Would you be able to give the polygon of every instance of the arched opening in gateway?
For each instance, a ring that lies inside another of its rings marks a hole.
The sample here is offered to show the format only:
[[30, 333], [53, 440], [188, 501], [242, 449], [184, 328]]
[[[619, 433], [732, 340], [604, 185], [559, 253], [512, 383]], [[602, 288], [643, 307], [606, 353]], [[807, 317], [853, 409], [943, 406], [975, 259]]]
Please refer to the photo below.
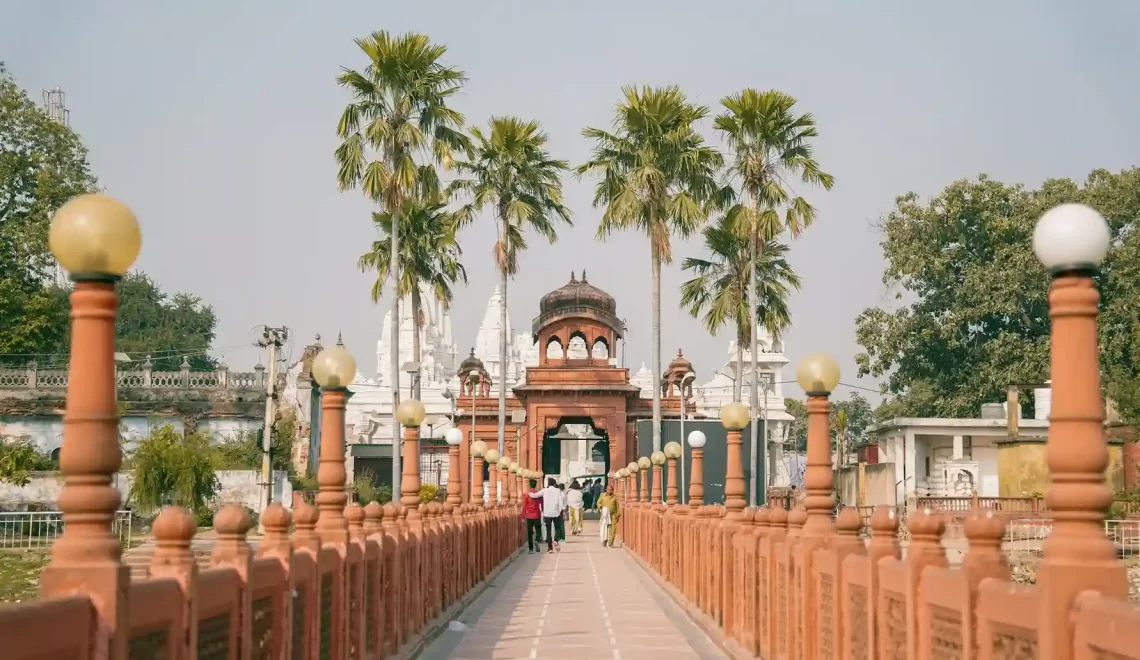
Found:
[[596, 427], [590, 417], [567, 417], [560, 418], [558, 425], [544, 434], [541, 452], [542, 472], [547, 475], [560, 477], [567, 480], [603, 476], [609, 472], [609, 436], [607, 431]]

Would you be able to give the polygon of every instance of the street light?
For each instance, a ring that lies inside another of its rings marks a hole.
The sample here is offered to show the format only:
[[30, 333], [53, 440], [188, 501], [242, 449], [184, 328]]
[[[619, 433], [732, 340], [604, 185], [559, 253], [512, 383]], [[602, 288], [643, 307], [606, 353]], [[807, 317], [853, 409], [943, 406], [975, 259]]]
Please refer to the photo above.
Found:
[[486, 443], [482, 441], [477, 440], [471, 443], [470, 449], [472, 474], [471, 481], [471, 499], [473, 503], [477, 503], [481, 507], [484, 503], [485, 499], [483, 493], [483, 466], [484, 456], [487, 451]]
[[463, 432], [459, 429], [453, 427], [445, 433], [445, 439], [448, 445], [448, 455], [449, 461], [447, 495], [447, 503], [454, 505], [458, 505], [462, 503], [460, 471], [460, 446], [464, 438]]
[[663, 452], [668, 462], [668, 467], [666, 485], [666, 504], [673, 505], [677, 504], [679, 490], [677, 478], [677, 460], [682, 458], [683, 454], [682, 444], [672, 441], [664, 445]]
[[[64, 521], [63, 533], [53, 545], [51, 563], [43, 570], [41, 582], [44, 598], [72, 595], [76, 585], [84, 585], [103, 618], [123, 624], [123, 601], [129, 586], [129, 569], [120, 561], [120, 546], [111, 526], [122, 496], [110, 483], [123, 462], [119, 436], [114, 355], [115, 318], [118, 304], [115, 284], [134, 262], [142, 245], [138, 220], [126, 205], [105, 195], [89, 194], [75, 197], [56, 211], [49, 230], [49, 245], [60, 266], [67, 270], [76, 287], [69, 296], [72, 313], [68, 383], [60, 464], [65, 483], [58, 500]], [[125, 655], [125, 648], [111, 649], [110, 656]], [[125, 635], [113, 635], [118, 644], [124, 644]]]
[[807, 396], [807, 454], [804, 482], [807, 495], [804, 501], [808, 517], [804, 524], [803, 533], [804, 538], [821, 538], [831, 533], [831, 514], [834, 507], [833, 480], [830, 446], [829, 411], [829, 395], [838, 384], [840, 376], [838, 364], [831, 356], [823, 353], [815, 353], [804, 358], [796, 368], [796, 380]]
[[701, 430], [695, 430], [690, 433], [687, 439], [687, 443], [691, 449], [692, 470], [689, 476], [690, 480], [688, 485], [689, 503], [690, 508], [695, 509], [703, 504], [704, 487], [703, 480], [703, 449], [706, 443], [706, 436]]
[[[1126, 597], [1126, 574], [1122, 563], [1116, 559], [1116, 545], [1106, 537], [1103, 527], [1104, 513], [1112, 502], [1112, 492], [1104, 480], [1109, 461], [1103, 426], [1104, 410], [1101, 395], [1097, 316], [1100, 297], [1093, 279], [1111, 244], [1111, 234], [1103, 217], [1096, 210], [1081, 204], [1063, 204], [1046, 212], [1039, 220], [1033, 234], [1033, 250], [1052, 277], [1048, 297], [1052, 327], [1050, 373], [1053, 392], [1046, 452], [1050, 480], [1045, 499], [1054, 519], [1053, 530], [1044, 543], [1039, 575], [1049, 582], [1049, 597], [1059, 608], [1070, 607], [1079, 592], [1090, 588], [1117, 597]], [[1072, 631], [1060, 625], [1048, 633], [1047, 648], [1072, 648]]]
[[662, 467], [666, 461], [666, 454], [662, 451], [654, 451], [649, 457], [652, 467], [652, 483], [651, 502], [659, 502], [663, 501], [663, 490], [661, 486], [662, 476]]
[[[693, 381], [696, 377], [695, 372], [689, 371], [682, 377], [681, 394], [680, 436], [682, 440], [685, 438], [685, 422], [687, 414], [687, 406], [689, 402], [689, 398], [685, 393], [685, 383]], [[683, 445], [681, 445], [682, 451], [680, 458], [681, 462], [681, 480], [683, 484], [685, 478], [684, 451]]]
[[426, 414], [425, 408], [420, 401], [411, 398], [401, 402], [395, 412], [397, 420], [403, 428], [402, 453], [401, 497], [400, 502], [408, 511], [408, 520], [418, 519], [420, 515], [418, 511], [420, 482], [419, 477], [419, 454], [418, 450], [419, 430]]

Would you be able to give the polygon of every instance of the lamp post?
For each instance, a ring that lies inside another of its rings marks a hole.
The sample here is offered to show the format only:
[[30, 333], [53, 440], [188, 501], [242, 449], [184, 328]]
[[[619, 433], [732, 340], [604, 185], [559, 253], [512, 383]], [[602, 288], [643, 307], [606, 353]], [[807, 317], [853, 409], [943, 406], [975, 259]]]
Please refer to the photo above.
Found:
[[649, 470], [652, 465], [651, 460], [647, 457], [643, 456], [638, 459], [637, 464], [639, 471], [640, 486], [639, 491], [639, 502], [644, 503], [648, 503], [650, 498], [649, 481]]
[[806, 495], [804, 503], [808, 514], [802, 532], [803, 539], [824, 538], [832, 532], [831, 514], [834, 508], [833, 483], [834, 479], [831, 459], [829, 421], [829, 394], [838, 383], [840, 375], [838, 366], [833, 358], [823, 353], [815, 353], [804, 358], [797, 367], [796, 374], [797, 381], [807, 396], [807, 453], [804, 480]]
[[727, 431], [726, 444], [726, 469], [724, 483], [724, 504], [726, 511], [720, 530], [721, 536], [721, 558], [720, 598], [722, 622], [726, 630], [732, 630], [740, 613], [735, 611], [735, 601], [731, 594], [740, 587], [736, 584], [736, 564], [732, 561], [734, 554], [734, 536], [740, 528], [746, 503], [745, 481], [743, 470], [743, 454], [742, 431], [751, 422], [751, 410], [742, 402], [731, 402], [720, 409], [720, 421]]
[[1112, 502], [1112, 493], [1104, 478], [1109, 459], [1103, 427], [1104, 411], [1101, 395], [1097, 316], [1100, 297], [1093, 277], [1111, 245], [1111, 235], [1105, 219], [1094, 209], [1080, 204], [1063, 204], [1046, 212], [1039, 220], [1033, 233], [1033, 249], [1052, 277], [1048, 296], [1051, 324], [1050, 374], [1053, 392], [1046, 452], [1050, 480], [1045, 499], [1055, 522], [1043, 546], [1043, 557], [1037, 569], [1037, 583], [1040, 593], [1041, 657], [1071, 657], [1073, 642], [1069, 615], [1077, 595], [1084, 590], [1095, 590], [1111, 598], [1127, 599], [1127, 578], [1125, 568], [1117, 558], [1115, 544], [1106, 537], [1103, 528], [1104, 512]]
[[498, 450], [492, 447], [487, 449], [484, 453], [485, 461], [488, 467], [488, 478], [490, 482], [487, 487], [488, 492], [486, 498], [487, 506], [492, 507], [496, 506], [498, 499], [499, 491], [497, 475], [497, 466], [500, 459], [500, 454]]
[[419, 507], [420, 501], [419, 455], [418, 450], [419, 430], [426, 414], [425, 408], [420, 401], [411, 398], [401, 402], [396, 411], [396, 416], [403, 429], [402, 452], [403, 471], [401, 481], [401, 495], [400, 502], [407, 511], [407, 520], [411, 523], [420, 519]]
[[463, 440], [463, 432], [459, 429], [453, 427], [446, 432], [445, 439], [448, 445], [449, 467], [448, 471], [447, 504], [458, 505], [462, 503], [462, 485], [460, 475], [460, 445]]
[[484, 505], [483, 488], [483, 458], [487, 450], [485, 442], [477, 440], [472, 442], [470, 451], [471, 455], [471, 501], [481, 507]]
[[106, 636], [96, 651], [113, 660], [126, 658], [128, 617], [126, 602], [130, 571], [121, 561], [121, 545], [112, 531], [112, 522], [122, 498], [112, 484], [113, 475], [121, 468], [122, 459], [119, 438], [114, 356], [115, 320], [118, 300], [114, 285], [135, 261], [141, 246], [141, 235], [136, 217], [125, 204], [104, 195], [80, 195], [62, 206], [53, 217], [49, 233], [50, 249], [76, 285], [70, 295], [71, 319], [69, 374], [60, 467], [65, 482], [58, 501], [65, 525], [62, 534], [53, 545], [51, 563], [42, 571], [41, 590], [45, 598], [71, 595], [80, 587], [94, 602], [97, 629]]
[[652, 480], [650, 501], [655, 504], [663, 501], [662, 476], [663, 478], [663, 466], [667, 460], [666, 455], [663, 451], [654, 451], [649, 458], [652, 468]]
[[509, 478], [509, 482], [510, 504], [516, 504], [519, 500], [521, 493], [521, 485], [518, 476], [519, 467], [518, 462], [512, 460], [508, 466]]
[[501, 504], [505, 504], [509, 503], [510, 499], [509, 483], [508, 472], [511, 460], [510, 457], [504, 454], [500, 458], [498, 462], [499, 473], [497, 477], [497, 501]]
[[676, 442], [669, 442], [663, 447], [663, 452], [668, 462], [666, 485], [666, 504], [670, 506], [676, 505], [678, 501], [678, 477], [677, 462], [682, 456], [682, 447], [680, 443]]
[[681, 453], [679, 458], [681, 459], [681, 483], [684, 483], [685, 477], [684, 450], [685, 428], [685, 422], [687, 415], [687, 406], [689, 402], [689, 398], [685, 393], [685, 387], [686, 381], [690, 383], [695, 380], [696, 374], [691, 371], [682, 376], [681, 397], [680, 438]]
[[703, 448], [706, 443], [706, 437], [703, 432], [696, 430], [689, 434], [687, 442], [691, 449], [691, 456], [692, 466], [689, 477], [688, 493], [689, 497], [688, 504], [691, 509], [696, 509], [704, 504], [703, 499], [704, 492], [703, 483]]
[[346, 388], [351, 384], [356, 373], [356, 365], [353, 357], [341, 344], [322, 350], [312, 361], [312, 377], [321, 387], [321, 437], [317, 477], [319, 488], [316, 498], [316, 504], [320, 514], [315, 527], [324, 543], [347, 543], [349, 536], [344, 511], [347, 501], [345, 486], [347, 475], [345, 465], [344, 421], [346, 397]]

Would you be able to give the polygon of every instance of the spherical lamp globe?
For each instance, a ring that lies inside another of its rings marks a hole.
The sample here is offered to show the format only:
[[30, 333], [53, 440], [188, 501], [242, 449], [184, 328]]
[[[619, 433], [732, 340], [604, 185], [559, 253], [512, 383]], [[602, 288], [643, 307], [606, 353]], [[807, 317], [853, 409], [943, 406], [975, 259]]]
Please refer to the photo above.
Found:
[[617, 471], [617, 478], [624, 479], [629, 476], [629, 472], [627, 468], [623, 468]]
[[650, 459], [652, 465], [659, 466], [664, 465], [666, 461], [666, 454], [661, 451], [656, 451], [651, 454]]
[[483, 457], [487, 451], [487, 447], [485, 441], [477, 440], [473, 442], [472, 441], [470, 450], [472, 456], [477, 457]]
[[1111, 242], [1110, 230], [1104, 218], [1092, 207], [1076, 203], [1065, 203], [1050, 209], [1038, 221], [1033, 232], [1033, 249], [1040, 262], [1052, 273], [1095, 269], [1105, 258]]
[[400, 403], [396, 411], [396, 416], [399, 423], [405, 427], [412, 428], [418, 428], [423, 422], [426, 416], [426, 411], [424, 405], [418, 399], [406, 399]]
[[729, 430], [736, 431], [744, 429], [748, 424], [750, 415], [748, 407], [744, 404], [740, 402], [731, 402], [720, 409], [720, 419], [724, 427]]
[[637, 465], [639, 469], [648, 469], [652, 464], [648, 457], [643, 456], [638, 459]]
[[677, 459], [681, 457], [682, 453], [682, 446], [677, 441], [673, 441], [666, 444], [663, 448], [664, 455], [669, 459]]
[[498, 450], [494, 448], [490, 448], [485, 450], [483, 457], [487, 464], [491, 465], [495, 465], [499, 461], [500, 457]]
[[631, 461], [626, 467], [629, 473], [630, 474], [634, 474], [639, 470], [639, 466], [637, 461]]
[[126, 273], [137, 257], [141, 247], [141, 234], [137, 218], [126, 205], [111, 197], [99, 194], [85, 194], [74, 197], [56, 211], [51, 222], [48, 239], [50, 248], [60, 265], [76, 278], [99, 276], [119, 277]]
[[825, 396], [831, 393], [838, 384], [840, 377], [839, 367], [834, 358], [825, 353], [815, 353], [804, 358], [797, 367], [796, 372], [797, 382], [807, 395]]
[[460, 429], [456, 428], [451, 428], [445, 434], [445, 439], [448, 445], [453, 446], [458, 446], [462, 443], [464, 435]]
[[706, 443], [706, 435], [702, 432], [698, 430], [691, 431], [688, 436], [687, 441], [690, 447], [697, 449], [703, 448]]
[[356, 373], [356, 363], [352, 355], [342, 346], [334, 346], [323, 350], [314, 357], [311, 369], [312, 377], [321, 387], [331, 389], [342, 389], [348, 387], [352, 382]]
[[517, 463], [513, 462], [509, 465], [508, 469], [511, 474], [518, 474], [519, 470]]
[[510, 465], [511, 461], [510, 457], [506, 455], [502, 455], [498, 461], [498, 465], [500, 469], [508, 469]]

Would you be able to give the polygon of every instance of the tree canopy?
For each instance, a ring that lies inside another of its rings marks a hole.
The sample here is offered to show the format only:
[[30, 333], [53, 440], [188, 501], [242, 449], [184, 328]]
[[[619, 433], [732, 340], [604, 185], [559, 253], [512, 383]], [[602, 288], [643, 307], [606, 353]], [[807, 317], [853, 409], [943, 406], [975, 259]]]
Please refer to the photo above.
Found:
[[[53, 213], [72, 196], [96, 190], [96, 179], [89, 171], [86, 148], [72, 129], [51, 119], [24, 93], [0, 62], [0, 364], [22, 365], [34, 359], [44, 368], [64, 368], [69, 347], [68, 288], [57, 286], [54, 277], [55, 261], [48, 248], [47, 235]], [[127, 353], [140, 363], [150, 354], [156, 369], [176, 369], [186, 356], [195, 370], [209, 370], [216, 365], [207, 352], [214, 338], [216, 315], [199, 298], [186, 294], [167, 295], [146, 274], [131, 273], [117, 287], [120, 299], [116, 350]]]
[[1097, 279], [1102, 298], [1100, 324], [1101, 356], [1106, 394], [1115, 399], [1123, 418], [1140, 421], [1140, 386], [1136, 385], [1140, 346], [1140, 237], [1135, 230], [1140, 220], [1140, 168], [1113, 173], [1099, 168], [1090, 173], [1083, 185], [1067, 179], [1050, 179], [1035, 190], [999, 182], [986, 176], [954, 182], [927, 203], [912, 192], [897, 199], [895, 209], [882, 220], [882, 246], [887, 266], [882, 281], [897, 292], [898, 307], [865, 309], [857, 319], [857, 340], [865, 351], [857, 356], [860, 374], [884, 378], [884, 391], [897, 396], [891, 407], [896, 415], [977, 417], [981, 403], [1001, 401], [1008, 386], [1040, 384], [1048, 380], [1050, 323], [1047, 304], [1048, 276], [1032, 252], [1032, 233], [1037, 219], [1048, 209], [1065, 202], [1081, 202], [1096, 208], [1108, 220], [1114, 243]]

